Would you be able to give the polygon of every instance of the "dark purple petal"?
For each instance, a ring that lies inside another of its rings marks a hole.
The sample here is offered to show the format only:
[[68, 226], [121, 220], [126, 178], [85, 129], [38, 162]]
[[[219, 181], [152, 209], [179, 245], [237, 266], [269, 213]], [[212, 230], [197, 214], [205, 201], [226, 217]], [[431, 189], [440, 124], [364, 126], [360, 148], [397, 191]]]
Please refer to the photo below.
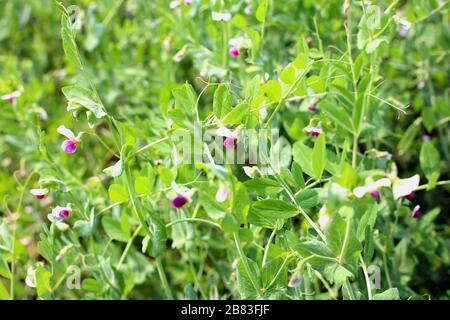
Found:
[[239, 56], [240, 55], [240, 51], [239, 49], [235, 47], [231, 47], [229, 51], [229, 54], [233, 57], [235, 58]]
[[69, 140], [64, 140], [61, 146], [61, 147], [65, 153], [70, 154], [76, 153], [75, 152], [77, 148], [77, 144], [73, 141], [68, 139]]
[[189, 200], [185, 197], [181, 195], [178, 196], [171, 200], [172, 207], [178, 209], [183, 207], [188, 201]]
[[380, 203], [380, 195], [378, 190], [373, 190], [375, 191], [370, 192], [370, 195], [374, 198], [377, 203]]
[[415, 195], [414, 192], [411, 192], [411, 193], [405, 196], [405, 198], [411, 201], [413, 198], [414, 200]]
[[70, 211], [66, 209], [61, 209], [63, 210], [60, 210], [58, 214], [60, 218], [64, 219], [68, 217], [70, 213]]
[[317, 112], [317, 107], [313, 104], [309, 106], [308, 109], [309, 112], [313, 113]]
[[319, 131], [314, 130], [312, 131], [311, 132], [311, 136], [314, 137], [318, 137], [320, 133]]
[[419, 218], [421, 214], [420, 209], [420, 205], [416, 205], [412, 211], [411, 212], [411, 217], [415, 218]]

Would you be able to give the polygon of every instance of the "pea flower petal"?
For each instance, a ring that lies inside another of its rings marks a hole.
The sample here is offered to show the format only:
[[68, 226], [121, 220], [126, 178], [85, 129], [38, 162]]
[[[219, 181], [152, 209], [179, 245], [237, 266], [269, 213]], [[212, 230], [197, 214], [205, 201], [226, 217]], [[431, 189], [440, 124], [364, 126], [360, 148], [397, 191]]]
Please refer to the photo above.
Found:
[[393, 191], [394, 199], [398, 199], [401, 197], [406, 196], [412, 193], [419, 185], [420, 180], [420, 176], [417, 174], [409, 178], [404, 179], [400, 179], [396, 178], [393, 183]]

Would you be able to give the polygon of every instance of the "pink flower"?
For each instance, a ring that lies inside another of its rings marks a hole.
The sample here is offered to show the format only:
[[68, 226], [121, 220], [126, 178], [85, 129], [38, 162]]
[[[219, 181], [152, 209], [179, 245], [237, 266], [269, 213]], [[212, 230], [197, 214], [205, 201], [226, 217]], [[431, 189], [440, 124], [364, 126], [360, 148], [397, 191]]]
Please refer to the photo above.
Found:
[[71, 205], [69, 204], [68, 204], [64, 207], [58, 206], [54, 208], [50, 214], [48, 215], [48, 219], [52, 222], [60, 222], [68, 217], [72, 211]]
[[182, 208], [185, 204], [189, 202], [187, 198], [181, 195], [179, 195], [172, 199], [171, 202], [172, 207], [177, 209]]
[[48, 189], [44, 189], [46, 188], [42, 189], [32, 189], [31, 188], [30, 193], [38, 199], [43, 199], [48, 193]]
[[81, 137], [83, 134], [83, 132], [80, 132], [76, 137], [74, 134], [70, 129], [68, 129], [63, 125], [62, 125], [57, 128], [57, 132], [64, 136], [68, 138], [69, 139], [64, 140], [61, 146], [64, 152], [68, 154], [72, 154], [76, 152], [77, 147], [81, 142]]
[[219, 136], [225, 137], [223, 144], [225, 148], [229, 149], [233, 148], [237, 145], [238, 141], [239, 128], [238, 128], [233, 131], [232, 131], [225, 127], [220, 127], [215, 133]]
[[230, 195], [230, 191], [227, 187], [223, 186], [221, 187], [220, 187], [216, 194], [216, 201], [218, 202], [222, 202], [226, 201], [229, 197]]
[[239, 49], [235, 47], [231, 47], [229, 51], [230, 56], [234, 58], [238, 57], [240, 55], [240, 51]]
[[195, 190], [182, 187], [178, 186], [174, 181], [171, 186], [173, 190], [177, 193], [177, 196], [171, 200], [171, 204], [173, 208], [178, 209], [182, 208], [183, 206], [192, 201], [191, 198]]
[[0, 97], [1, 100], [6, 100], [11, 104], [13, 104], [16, 98], [17, 98], [21, 95], [21, 91], [17, 91], [19, 90], [12, 92], [4, 95]]
[[376, 201], [379, 204], [380, 200], [379, 188], [384, 187], [388, 187], [391, 185], [391, 181], [387, 178], [383, 178], [374, 182], [370, 182], [366, 185], [364, 186], [356, 187], [353, 191], [354, 195], [358, 198], [364, 197], [363, 196], [367, 193], [369, 193]]
[[420, 209], [420, 205], [416, 205], [411, 212], [411, 217], [415, 218], [419, 218], [421, 214]]
[[193, 4], [193, 0], [184, 0], [184, 4], [185, 6], [189, 6]]
[[317, 127], [306, 127], [304, 131], [311, 134], [312, 137], [317, 137], [323, 132], [321, 128]]

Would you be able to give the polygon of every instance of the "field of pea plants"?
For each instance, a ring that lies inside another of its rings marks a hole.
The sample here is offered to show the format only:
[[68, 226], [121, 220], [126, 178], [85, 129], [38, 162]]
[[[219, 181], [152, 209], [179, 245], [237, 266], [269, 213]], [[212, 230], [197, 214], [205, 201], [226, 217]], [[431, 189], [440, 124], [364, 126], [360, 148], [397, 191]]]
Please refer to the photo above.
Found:
[[450, 296], [450, 75], [450, 2], [445, 0], [147, 0], [0, 0], [0, 245], [0, 299], [41, 300], [79, 299], [194, 300], [266, 299], [271, 300], [447, 300]]

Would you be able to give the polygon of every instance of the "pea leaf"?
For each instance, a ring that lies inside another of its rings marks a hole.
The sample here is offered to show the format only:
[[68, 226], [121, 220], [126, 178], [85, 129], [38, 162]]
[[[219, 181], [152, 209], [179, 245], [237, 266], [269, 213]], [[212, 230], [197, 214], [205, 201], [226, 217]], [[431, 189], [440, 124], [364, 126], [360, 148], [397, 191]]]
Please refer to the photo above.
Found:
[[79, 85], [70, 85], [62, 88], [62, 92], [68, 101], [68, 105], [67, 110], [70, 112], [75, 111], [80, 108], [84, 108], [88, 110], [94, 114], [96, 118], [102, 118], [107, 114], [103, 106], [99, 100], [95, 97], [93, 92], [89, 89]]
[[108, 192], [110, 199], [114, 202], [124, 202], [128, 201], [128, 198], [126, 189], [120, 184], [116, 183], [114, 184], [113, 184], [109, 187]]
[[226, 116], [222, 119], [222, 123], [227, 126], [230, 125], [234, 125], [242, 123], [248, 113], [249, 107], [248, 103], [244, 102], [242, 102], [235, 107], [231, 109], [231, 111], [226, 114]]
[[123, 242], [127, 242], [128, 241], [128, 237], [126, 236], [122, 230], [120, 222], [111, 217], [107, 216], [104, 216], [102, 220], [102, 225], [104, 229], [107, 234], [111, 239]]
[[232, 97], [230, 92], [227, 86], [223, 84], [220, 84], [216, 90], [214, 94], [213, 107], [213, 111], [216, 116], [218, 119], [222, 119], [227, 113], [231, 111], [232, 107]]
[[324, 134], [320, 134], [315, 143], [312, 153], [312, 167], [314, 174], [317, 179], [321, 179], [323, 172], [324, 171], [327, 159], [326, 153], [325, 136]]
[[286, 202], [281, 200], [271, 199], [267, 199], [265, 200], [261, 200], [253, 203], [250, 208], [250, 212], [256, 212], [261, 215], [270, 219], [286, 219], [298, 215], [299, 211], [298, 208]]
[[428, 186], [427, 190], [430, 190], [434, 188], [439, 177], [440, 173], [440, 157], [438, 152], [431, 142], [424, 142], [421, 147], [420, 154], [420, 166], [428, 180]]

